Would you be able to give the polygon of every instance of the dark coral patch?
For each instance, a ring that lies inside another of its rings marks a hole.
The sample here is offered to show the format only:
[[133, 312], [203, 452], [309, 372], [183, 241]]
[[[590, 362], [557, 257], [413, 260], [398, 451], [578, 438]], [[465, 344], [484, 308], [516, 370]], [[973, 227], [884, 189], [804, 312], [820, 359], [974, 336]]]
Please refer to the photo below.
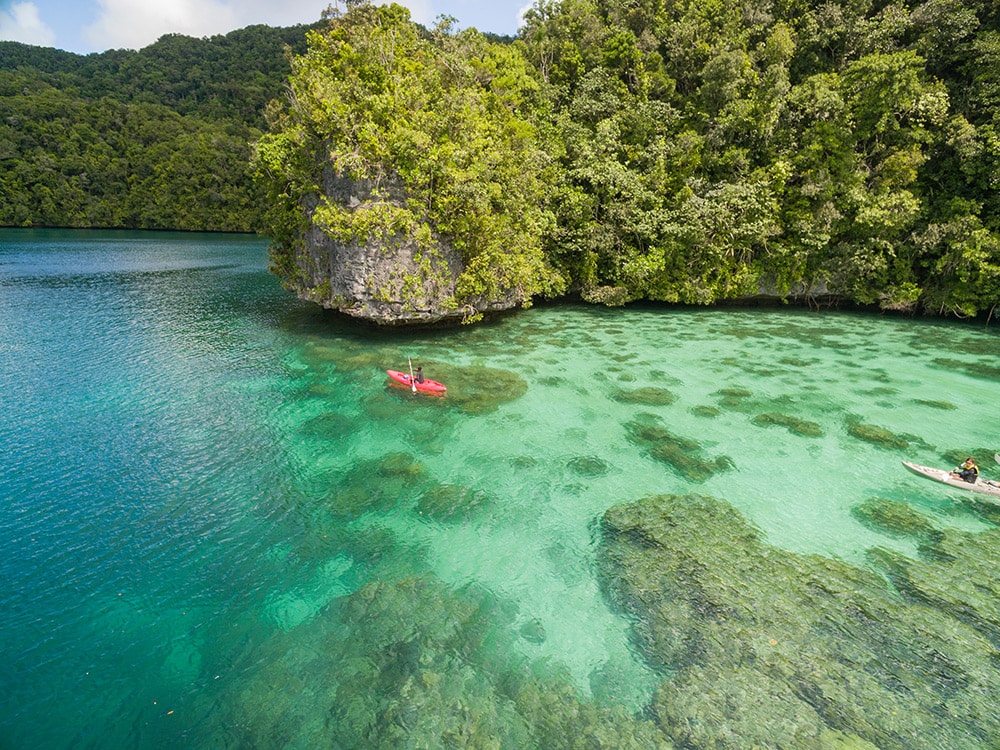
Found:
[[819, 437], [823, 436], [823, 431], [818, 423], [798, 418], [791, 415], [771, 412], [758, 415], [751, 420], [753, 424], [760, 426], [778, 426], [785, 427], [791, 433], [805, 437]]
[[614, 400], [622, 403], [635, 404], [639, 404], [649, 406], [666, 406], [672, 404], [677, 398], [671, 391], [665, 388], [657, 387], [643, 387], [635, 389], [623, 389], [616, 392], [613, 396]]

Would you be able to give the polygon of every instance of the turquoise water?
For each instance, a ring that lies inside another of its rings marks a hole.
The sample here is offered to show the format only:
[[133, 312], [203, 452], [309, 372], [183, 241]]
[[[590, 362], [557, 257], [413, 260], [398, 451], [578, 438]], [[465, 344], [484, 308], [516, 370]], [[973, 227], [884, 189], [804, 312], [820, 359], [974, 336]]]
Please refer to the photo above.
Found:
[[[545, 716], [594, 711], [613, 738], [629, 732], [639, 747], [650, 730], [683, 742], [652, 702], [662, 684], [689, 679], [684, 661], [656, 660], [645, 605], [626, 602], [611, 577], [601, 520], [608, 508], [663, 494], [719, 498], [758, 530], [767, 550], [822, 580], [821, 559], [886, 580], [886, 598], [911, 613], [928, 605], [894, 589], [872, 550], [914, 561], [926, 559], [927, 534], [897, 533], [858, 509], [874, 499], [911, 511], [940, 538], [985, 539], [998, 520], [988, 505], [904, 472], [900, 459], [942, 467], [957, 454], [976, 453], [985, 475], [1000, 478], [995, 408], [1000, 392], [1000, 340], [995, 327], [800, 310], [613, 310], [571, 305], [541, 306], [483, 326], [421, 334], [369, 330], [293, 300], [266, 271], [266, 244], [246, 237], [1, 230], [0, 240], [0, 603], [6, 616], [0, 622], [0, 747], [403, 747], [436, 737], [428, 746], [544, 746]], [[871, 720], [872, 728], [824, 702], [823, 725], [883, 747], [987, 747], [985, 719], [968, 705], [941, 716], [940, 746]], [[988, 602], [942, 604], [935, 614], [990, 652], [1000, 620]], [[387, 384], [385, 368], [405, 369], [408, 357], [450, 388], [444, 399], [417, 395]], [[741, 747], [738, 731], [726, 740], [684, 735], [689, 746]], [[992, 680], [963, 665], [965, 686], [993, 685]], [[745, 571], [719, 569], [736, 587]]]

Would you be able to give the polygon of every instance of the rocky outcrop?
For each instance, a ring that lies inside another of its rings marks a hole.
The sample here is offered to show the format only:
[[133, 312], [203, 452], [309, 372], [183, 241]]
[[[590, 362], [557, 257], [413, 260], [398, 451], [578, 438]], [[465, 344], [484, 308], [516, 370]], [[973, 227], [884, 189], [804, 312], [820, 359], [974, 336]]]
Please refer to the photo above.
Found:
[[[313, 196], [305, 207], [310, 222], [295, 253], [293, 267], [282, 274], [286, 286], [303, 299], [365, 321], [384, 326], [412, 326], [463, 322], [521, 306], [527, 301], [521, 288], [502, 290], [493, 297], [460, 297], [458, 280], [466, 270], [466, 258], [446, 236], [433, 232], [418, 241], [412, 231], [386, 235], [372, 234], [359, 240], [345, 241], [323, 227], [321, 206], [334, 206], [356, 214], [406, 208], [408, 195], [401, 181], [393, 176], [379, 181], [349, 179], [335, 174], [329, 168], [324, 175], [321, 196]], [[717, 305], [762, 305], [791, 303], [818, 307], [836, 305], [846, 299], [827, 278], [783, 289], [772, 279], [760, 278], [755, 293], [715, 301]], [[634, 300], [627, 287], [599, 286], [578, 290], [584, 301], [611, 306], [622, 306]]]
[[[337, 240], [313, 220], [296, 255], [297, 279], [286, 282], [301, 298], [363, 320], [386, 326], [420, 325], [464, 321], [474, 316], [507, 310], [520, 305], [524, 301], [514, 289], [497, 299], [476, 298], [457, 300], [456, 282], [466, 266], [463, 256], [446, 237], [433, 233], [431, 244], [419, 243], [411, 236], [399, 234], [374, 241], [345, 243]], [[354, 212], [375, 210], [381, 205], [404, 206], [405, 191], [398, 181], [376, 184], [369, 180], [350, 180], [327, 172], [323, 184], [325, 202]], [[312, 218], [320, 201], [307, 208]]]

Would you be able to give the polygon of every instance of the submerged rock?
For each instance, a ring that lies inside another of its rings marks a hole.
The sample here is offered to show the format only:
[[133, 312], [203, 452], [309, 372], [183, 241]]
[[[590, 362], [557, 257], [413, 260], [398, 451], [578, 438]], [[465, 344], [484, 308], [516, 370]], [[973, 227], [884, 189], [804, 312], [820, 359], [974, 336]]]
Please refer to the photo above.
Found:
[[699, 442], [673, 434], [661, 424], [659, 418], [654, 415], [643, 414], [626, 424], [627, 435], [630, 442], [644, 448], [650, 457], [669, 465], [681, 476], [691, 481], [704, 482], [715, 474], [732, 469], [734, 464], [729, 457], [724, 455], [713, 458], [707, 458]]
[[[983, 747], [988, 738], [1000, 736], [1000, 720], [993, 705], [1000, 683], [997, 651], [985, 634], [990, 628], [967, 623], [990, 623], [999, 601], [995, 572], [977, 567], [963, 573], [993, 582], [968, 600], [954, 584], [956, 571], [932, 587], [916, 581], [935, 580], [936, 562], [906, 564], [894, 557], [894, 578], [911, 583], [916, 603], [906, 601], [876, 573], [820, 556], [795, 554], [771, 546], [732, 506], [715, 498], [689, 495], [652, 497], [608, 510], [602, 519], [601, 559], [604, 585], [613, 603], [634, 618], [634, 639], [651, 664], [663, 670], [664, 680], [651, 708], [664, 732], [682, 747], [741, 749], [751, 747], [801, 748], [846, 747], [910, 750], [926, 747], [930, 736], [939, 747]], [[948, 548], [957, 561], [966, 552]]]
[[919, 540], [933, 541], [940, 537], [940, 532], [923, 516], [906, 503], [879, 498], [872, 498], [853, 508], [852, 513], [859, 521], [870, 528], [898, 537], [913, 537]]

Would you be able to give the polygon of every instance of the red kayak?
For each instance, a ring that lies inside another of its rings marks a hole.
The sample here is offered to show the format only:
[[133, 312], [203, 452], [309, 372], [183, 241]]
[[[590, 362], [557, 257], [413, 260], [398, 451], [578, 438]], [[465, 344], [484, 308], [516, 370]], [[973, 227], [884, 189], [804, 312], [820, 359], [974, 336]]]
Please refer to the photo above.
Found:
[[[447, 389], [442, 383], [428, 379], [424, 379], [424, 381], [415, 383], [416, 389], [423, 392], [443, 394]], [[387, 374], [392, 380], [409, 388], [413, 385], [410, 375], [401, 371], [391, 370], [386, 370]]]

